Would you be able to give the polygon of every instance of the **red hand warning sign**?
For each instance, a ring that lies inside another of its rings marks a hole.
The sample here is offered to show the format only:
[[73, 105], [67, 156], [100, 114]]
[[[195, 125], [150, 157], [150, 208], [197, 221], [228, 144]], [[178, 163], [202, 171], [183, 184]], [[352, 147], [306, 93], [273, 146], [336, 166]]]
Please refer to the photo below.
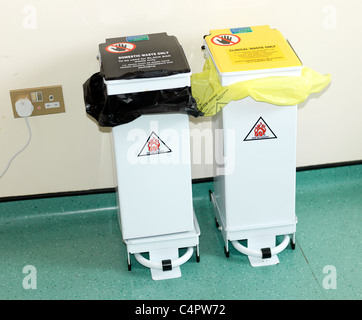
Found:
[[146, 142], [141, 150], [138, 155], [138, 157], [143, 156], [148, 156], [158, 154], [167, 153], [172, 152], [170, 148], [160, 139], [156, 133], [152, 131]]
[[136, 45], [132, 43], [124, 42], [118, 42], [120, 43], [115, 43], [110, 45], [105, 48], [108, 52], [113, 53], [126, 53], [135, 49], [136, 47]]
[[231, 46], [236, 44], [240, 42], [240, 38], [238, 36], [231, 34], [221, 34], [216, 36], [211, 39], [212, 43], [217, 45], [224, 46]]
[[277, 137], [262, 117], [260, 117], [249, 132], [245, 138], [244, 141], [253, 141], [267, 139], [273, 139], [277, 138]]

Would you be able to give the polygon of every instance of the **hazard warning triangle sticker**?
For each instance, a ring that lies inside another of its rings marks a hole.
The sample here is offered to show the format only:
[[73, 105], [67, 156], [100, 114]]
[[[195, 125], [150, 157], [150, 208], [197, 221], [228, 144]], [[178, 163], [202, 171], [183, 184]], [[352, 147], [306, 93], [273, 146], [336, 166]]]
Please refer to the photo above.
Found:
[[158, 137], [156, 133], [152, 131], [146, 142], [138, 155], [138, 157], [143, 156], [150, 156], [150, 155], [166, 153], [172, 152], [170, 148]]
[[277, 138], [277, 137], [262, 117], [261, 116], [249, 132], [245, 138], [244, 141], [252, 141], [269, 139], [273, 139]]

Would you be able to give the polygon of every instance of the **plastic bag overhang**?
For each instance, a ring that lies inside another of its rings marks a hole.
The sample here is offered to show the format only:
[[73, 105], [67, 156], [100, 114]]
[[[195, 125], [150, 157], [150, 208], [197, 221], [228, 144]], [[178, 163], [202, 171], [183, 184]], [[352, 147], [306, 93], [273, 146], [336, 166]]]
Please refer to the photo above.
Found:
[[331, 80], [331, 74], [323, 75], [307, 67], [303, 67], [301, 76], [275, 76], [243, 81], [228, 86], [222, 87], [218, 79], [217, 71], [210, 57], [206, 61], [202, 72], [191, 75], [191, 83], [192, 93], [197, 103], [199, 110], [203, 112], [205, 116], [211, 116], [216, 114], [231, 101], [243, 99], [248, 96], [252, 97], [254, 100], [282, 106], [287, 106], [296, 105], [304, 101], [310, 94], [319, 92], [327, 86]]
[[191, 87], [186, 87], [162, 90], [132, 93], [112, 95], [108, 96], [106, 87], [102, 76], [99, 72], [92, 75], [83, 85], [83, 91], [86, 108], [86, 112], [98, 122], [99, 126], [104, 127], [112, 127], [130, 122], [144, 114], [167, 113], [181, 113], [190, 115], [197, 117], [203, 114], [197, 107], [194, 99], [191, 94]]

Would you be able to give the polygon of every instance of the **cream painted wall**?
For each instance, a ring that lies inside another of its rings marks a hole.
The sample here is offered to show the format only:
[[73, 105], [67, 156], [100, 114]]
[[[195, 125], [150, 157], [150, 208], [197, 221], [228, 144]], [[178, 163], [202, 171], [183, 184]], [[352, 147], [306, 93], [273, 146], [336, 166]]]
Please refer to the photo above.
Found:
[[[359, 93], [362, 81], [361, 40], [362, 21], [360, 17], [362, 3], [356, 0], [346, 1], [337, 0], [323, 1], [257, 0], [253, 1], [237, 0], [206, 0], [202, 1], [144, 0], [125, 1], [109, 0], [94, 1], [79, 0], [31, 1], [20, 0], [6, 3], [0, 12], [0, 89], [0, 173], [11, 157], [27, 140], [27, 129], [24, 119], [14, 119], [8, 90], [62, 84], [67, 113], [29, 118], [33, 136], [30, 146], [15, 159], [8, 171], [0, 180], [0, 197], [115, 187], [116, 183], [113, 170], [110, 131], [100, 129], [85, 113], [82, 91], [82, 85], [87, 78], [99, 69], [96, 57], [98, 44], [107, 38], [167, 31], [171, 35], [175, 35], [183, 46], [194, 73], [201, 71], [204, 61], [200, 48], [203, 35], [213, 29], [267, 24], [280, 30], [291, 43], [305, 65], [319, 72], [332, 74], [332, 83], [323, 93], [312, 97], [299, 106], [297, 165], [302, 166], [362, 159], [362, 97]], [[210, 153], [202, 151], [209, 146], [198, 147], [196, 142], [192, 151], [195, 162], [192, 167], [194, 178], [210, 177], [212, 173]], [[197, 133], [210, 131], [210, 118], [191, 119], [192, 139], [197, 139]], [[197, 159], [202, 159], [203, 163], [197, 164]]]

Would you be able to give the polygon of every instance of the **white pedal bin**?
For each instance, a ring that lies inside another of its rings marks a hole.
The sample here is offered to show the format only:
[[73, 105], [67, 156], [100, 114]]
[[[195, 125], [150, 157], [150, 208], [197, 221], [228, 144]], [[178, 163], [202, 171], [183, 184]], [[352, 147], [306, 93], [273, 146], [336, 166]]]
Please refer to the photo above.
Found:
[[[190, 259], [196, 246], [196, 258], [199, 262], [199, 226], [193, 209], [190, 152], [189, 117], [187, 111], [190, 107], [188, 97], [192, 100], [190, 88], [190, 80], [191, 72], [182, 48], [175, 37], [161, 33], [111, 39], [100, 45], [101, 70], [104, 75], [104, 81], [110, 101], [115, 105], [114, 116], [107, 114], [103, 117], [112, 121], [123, 119], [122, 108], [124, 108], [125, 120], [135, 115], [133, 120], [113, 126], [112, 133], [117, 184], [118, 215], [123, 239], [127, 247], [127, 257], [128, 269], [131, 270], [131, 254], [141, 264], [151, 269], [152, 279], [157, 280], [176, 278], [181, 276], [180, 265]], [[185, 98], [185, 109], [182, 113], [174, 100], [173, 93], [177, 102], [180, 95]], [[141, 109], [138, 105], [146, 104]], [[120, 101], [118, 111], [117, 101]], [[144, 257], [147, 252], [150, 257]]]
[[[229, 258], [229, 242], [239, 251], [247, 255], [252, 266], [263, 266], [276, 264], [280, 261], [277, 256], [289, 243], [290, 237], [294, 248], [297, 219], [295, 212], [296, 152], [297, 106], [279, 106], [263, 102], [258, 102], [249, 97], [241, 100], [229, 102], [220, 112], [213, 117], [214, 147], [215, 157], [214, 192], [209, 193], [214, 206], [217, 226], [221, 229], [225, 244], [225, 254]], [[206, 56], [211, 58], [218, 72], [218, 76], [222, 85], [226, 86], [240, 81], [270, 76], [300, 76], [302, 65], [292, 49], [278, 31], [263, 26], [243, 28], [215, 30], [205, 37]], [[277, 52], [265, 49], [273, 46]], [[276, 243], [277, 237], [284, 240], [280, 243]], [[240, 240], [247, 240], [241, 245]]]

